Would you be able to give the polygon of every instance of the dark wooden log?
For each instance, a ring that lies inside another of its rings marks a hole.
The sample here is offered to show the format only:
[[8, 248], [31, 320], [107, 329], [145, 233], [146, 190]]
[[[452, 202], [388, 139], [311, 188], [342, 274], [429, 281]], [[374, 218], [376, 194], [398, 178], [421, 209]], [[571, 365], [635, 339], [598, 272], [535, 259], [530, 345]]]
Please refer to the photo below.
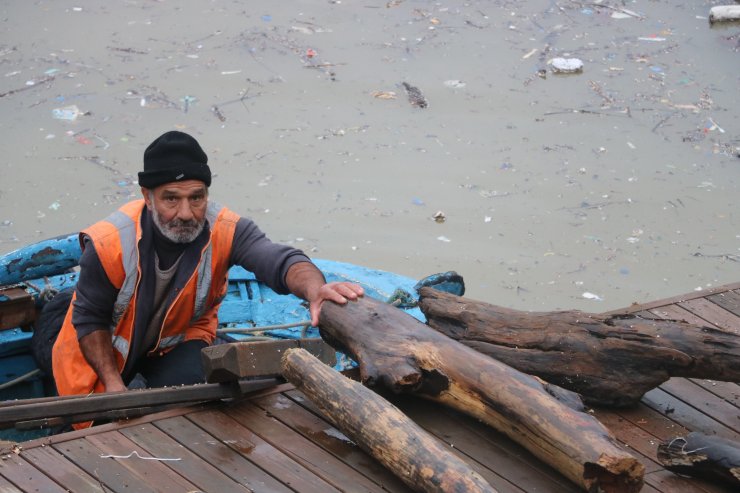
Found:
[[329, 368], [303, 349], [289, 349], [282, 358], [283, 376], [307, 396], [329, 419], [343, 433], [361, 448], [374, 457], [415, 491], [429, 492], [496, 492], [487, 481], [434, 437], [417, 425], [392, 404], [362, 385]]
[[740, 488], [740, 444], [717, 436], [708, 436], [697, 432], [693, 432], [684, 437], [677, 437], [662, 443], [658, 446], [657, 459], [667, 469], [677, 473], [704, 478], [714, 482], [720, 482]]
[[281, 359], [284, 352], [291, 348], [301, 348], [305, 349], [325, 363], [333, 367], [336, 363], [336, 351], [320, 338], [305, 338], [303, 339], [286, 339], [247, 341], [215, 345], [204, 348], [201, 353], [204, 372], [209, 383], [233, 381], [248, 377], [273, 377], [281, 375]]
[[548, 312], [530, 312], [518, 311], [423, 288], [419, 304], [432, 328], [480, 352], [525, 372], [581, 394], [589, 405], [628, 406], [638, 403], [644, 393], [666, 381], [673, 376], [740, 382], [740, 335], [708, 327], [702, 327], [675, 320], [646, 319], [631, 315], [616, 315], [606, 316], [576, 311]]
[[398, 309], [369, 298], [341, 305], [324, 304], [320, 317], [321, 334], [327, 342], [351, 355], [359, 364], [361, 381], [369, 386], [380, 385], [395, 392], [409, 392], [446, 405], [475, 417], [504, 433], [586, 490], [623, 493], [640, 491], [643, 483], [644, 466], [620, 446], [608, 430], [591, 415], [573, 410], [552, 397], [538, 380], [440, 334]]

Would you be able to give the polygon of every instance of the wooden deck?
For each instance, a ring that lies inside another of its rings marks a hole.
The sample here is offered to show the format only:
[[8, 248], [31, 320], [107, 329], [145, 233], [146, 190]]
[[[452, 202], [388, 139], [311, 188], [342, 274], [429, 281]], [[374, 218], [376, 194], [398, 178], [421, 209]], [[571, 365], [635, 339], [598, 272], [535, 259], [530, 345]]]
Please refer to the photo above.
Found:
[[[114, 423], [25, 443], [20, 451], [4, 450], [0, 455], [0, 492], [153, 492], [157, 491], [204, 492], [407, 492], [405, 485], [335, 430], [303, 396], [287, 384], [255, 394], [242, 401], [173, 410], [121, 423]], [[655, 459], [658, 442], [696, 430], [740, 441], [740, 386], [728, 383], [675, 378], [646, 394], [638, 408], [619, 411], [596, 409], [594, 414], [641, 459], [646, 467], [645, 492], [686, 493], [729, 493], [728, 488], [695, 479], [683, 478], [661, 468]], [[509, 439], [474, 420], [409, 396], [394, 402], [416, 422], [449, 445], [501, 492], [577, 492], [578, 488]], [[620, 310], [714, 326], [737, 334], [740, 329], [740, 283]], [[135, 451], [129, 458], [105, 458], [109, 455], [127, 456]]]

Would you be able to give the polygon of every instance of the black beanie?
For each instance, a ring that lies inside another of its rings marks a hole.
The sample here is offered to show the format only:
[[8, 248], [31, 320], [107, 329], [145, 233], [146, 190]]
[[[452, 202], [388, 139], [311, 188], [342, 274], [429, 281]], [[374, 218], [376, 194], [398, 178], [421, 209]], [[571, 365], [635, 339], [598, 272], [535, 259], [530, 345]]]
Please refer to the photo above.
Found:
[[198, 143], [193, 137], [185, 133], [177, 131], [170, 131], [160, 136], [149, 145], [144, 153], [144, 171], [138, 173], [138, 181], [141, 186], [149, 189], [153, 189], [166, 183], [188, 180], [200, 180], [208, 187], [211, 183], [211, 173], [207, 163], [207, 156]]

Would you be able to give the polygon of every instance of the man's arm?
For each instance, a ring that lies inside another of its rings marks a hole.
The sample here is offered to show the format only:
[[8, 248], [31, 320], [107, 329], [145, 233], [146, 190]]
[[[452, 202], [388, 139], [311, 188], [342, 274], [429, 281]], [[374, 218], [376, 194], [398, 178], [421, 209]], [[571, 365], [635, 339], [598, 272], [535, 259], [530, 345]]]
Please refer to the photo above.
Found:
[[355, 300], [364, 294], [363, 288], [357, 284], [346, 282], [338, 282], [326, 283], [324, 276], [311, 262], [301, 262], [291, 265], [286, 274], [285, 281], [291, 293], [308, 301], [312, 325], [317, 326], [319, 322], [319, 315], [322, 304], [326, 301], [330, 301], [340, 304], [345, 304], [349, 300]]
[[80, 347], [85, 358], [96, 373], [105, 387], [106, 392], [122, 391], [127, 390], [125, 385], [118, 370], [113, 350], [110, 333], [108, 330], [97, 330], [82, 337], [79, 341]]

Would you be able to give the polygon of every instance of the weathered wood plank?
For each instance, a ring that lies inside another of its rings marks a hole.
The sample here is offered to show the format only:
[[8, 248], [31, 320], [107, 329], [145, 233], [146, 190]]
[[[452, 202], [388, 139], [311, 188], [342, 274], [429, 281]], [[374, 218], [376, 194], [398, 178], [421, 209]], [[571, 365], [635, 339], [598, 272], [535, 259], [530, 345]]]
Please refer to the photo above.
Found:
[[700, 317], [715, 325], [721, 329], [736, 334], [740, 333], [740, 317], [726, 310], [720, 306], [703, 298], [680, 302], [678, 305], [686, 309]]
[[634, 304], [628, 307], [605, 312], [604, 315], [624, 313], [634, 313], [643, 310], [649, 310], [653, 308], [675, 304], [680, 302], [699, 298], [703, 298], [711, 295], [732, 290], [740, 289], [740, 282], [720, 286], [700, 291], [696, 291], [692, 293], [686, 293], [667, 298], [639, 304]]
[[727, 291], [725, 292], [716, 294], [707, 297], [707, 299], [720, 306], [726, 310], [729, 311], [735, 315], [740, 317], [740, 292], [736, 291]]
[[467, 458], [468, 462], [472, 464], [478, 463], [482, 469], [479, 473], [489, 472], [485, 477], [500, 491], [518, 491], [579, 492], [580, 488], [531, 455], [528, 451], [501, 433], [469, 417], [454, 411], [442, 408], [430, 412], [431, 404], [410, 396], [401, 396], [393, 399], [402, 410], [421, 426]]
[[[159, 491], [193, 491], [197, 488], [173, 470], [168, 467], [169, 461], [146, 460], [135, 456], [125, 459], [118, 459], [110, 458], [106, 460], [120, 463], [130, 471], [130, 476], [139, 478]], [[126, 456], [133, 452], [137, 452], [139, 456], [145, 457], [136, 445], [118, 431], [112, 431], [85, 437], [88, 441], [102, 451], [104, 455], [111, 455]], [[180, 458], [178, 457], [163, 457], [167, 458]]]
[[66, 490], [31, 464], [25, 459], [14, 454], [11, 454], [7, 457], [3, 457], [0, 461], [0, 474], [18, 487], [26, 491], [35, 491], [47, 493], [64, 493]]
[[[654, 389], [644, 395], [642, 401], [650, 407], [661, 413], [668, 415], [671, 419], [693, 431], [700, 431], [708, 435], [718, 435], [731, 440], [740, 441], [740, 434], [722, 423], [698, 411], [690, 405], [660, 389]], [[666, 439], [670, 437], [667, 436], [660, 436], [661, 439]]]
[[728, 402], [736, 407], [740, 407], [740, 385], [735, 383], [718, 381], [703, 379], [689, 379], [698, 385], [699, 385]]
[[96, 491], [110, 491], [95, 478], [77, 466], [51, 447], [37, 447], [22, 451], [22, 455], [47, 475], [51, 477], [64, 488], [69, 491], [75, 492]]
[[736, 433], [740, 433], [740, 409], [691, 381], [681, 378], [673, 378], [662, 384], [660, 388], [673, 396], [735, 431]]
[[5, 493], [23, 493], [22, 490], [18, 489], [15, 485], [5, 478], [0, 474], [0, 492]]
[[696, 325], [713, 327], [714, 328], [719, 328], [716, 326], [687, 310], [677, 305], [670, 305], [653, 309], [648, 312], [658, 317], [665, 319], [681, 320]]
[[116, 493], [154, 493], [158, 490], [142, 481], [140, 477], [131, 474], [130, 470], [120, 463], [110, 459], [104, 459], [100, 457], [104, 453], [84, 438], [79, 438], [72, 440], [55, 444], [54, 449], [66, 457], [112, 491]]
[[295, 434], [293, 430], [276, 419], [269, 416], [261, 409], [251, 403], [243, 403], [237, 406], [227, 408], [223, 411], [242, 423], [248, 423], [250, 429], [263, 439], [282, 451], [338, 489], [345, 491], [362, 492], [379, 492], [383, 489], [343, 462], [337, 460], [330, 454], [312, 442], [299, 435]]
[[307, 469], [284, 454], [243, 426], [219, 410], [210, 410], [188, 415], [188, 419], [224, 443], [291, 488], [299, 487], [302, 493], [329, 493], [340, 491], [327, 483]]
[[232, 479], [192, 452], [186, 447], [151, 424], [144, 424], [122, 428], [120, 432], [141, 448], [147, 451], [150, 455], [160, 457], [177, 457], [183, 459], [179, 461], [172, 461], [167, 465], [202, 490], [223, 493], [246, 493], [250, 490]]
[[281, 394], [274, 394], [251, 401], [267, 413], [320, 447], [364, 475], [389, 492], [400, 493], [409, 493], [408, 487], [389, 471], [375, 460], [371, 460], [363, 451], [323, 418], [318, 410], [305, 396], [298, 391], [294, 390]]
[[213, 436], [191, 422], [185, 417], [174, 417], [154, 422], [154, 425], [181, 443], [193, 452], [231, 478], [255, 492], [288, 492], [290, 489], [258, 467], [242, 455], [232, 449]]
[[606, 425], [619, 441], [640, 454], [642, 463], [646, 466], [646, 475], [664, 468], [657, 462], [656, 455], [657, 446], [660, 440], [645, 430], [636, 426], [621, 416], [613, 410], [600, 408], [595, 408], [594, 415], [605, 425]]
[[[645, 476], [645, 483], [664, 493], [706, 493], [712, 491], [719, 493], [731, 493], [724, 488], [720, 487], [717, 489], [703, 481], [693, 479], [689, 481], [684, 480], [679, 476], [669, 471], [663, 469], [652, 473]], [[707, 490], [703, 487], [715, 488], [713, 490]]]

